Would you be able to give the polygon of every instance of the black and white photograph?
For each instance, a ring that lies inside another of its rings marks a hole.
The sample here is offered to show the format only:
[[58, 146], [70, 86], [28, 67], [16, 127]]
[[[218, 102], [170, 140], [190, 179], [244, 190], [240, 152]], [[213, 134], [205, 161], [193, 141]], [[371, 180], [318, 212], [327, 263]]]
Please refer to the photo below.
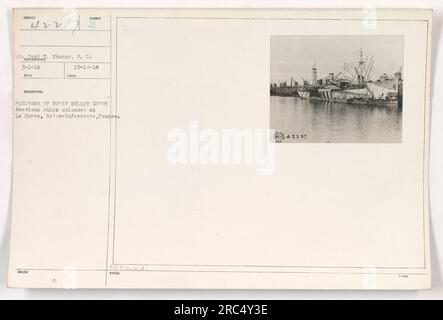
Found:
[[270, 37], [270, 126], [275, 132], [275, 142], [281, 143], [402, 143], [403, 88], [404, 82], [404, 50], [403, 35], [351, 35], [305, 36], [275, 35]]

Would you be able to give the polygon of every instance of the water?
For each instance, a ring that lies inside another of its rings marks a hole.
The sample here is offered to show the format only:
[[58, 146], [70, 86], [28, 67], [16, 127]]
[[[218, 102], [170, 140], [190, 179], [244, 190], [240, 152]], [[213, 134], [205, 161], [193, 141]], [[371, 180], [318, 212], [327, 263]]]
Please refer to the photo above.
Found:
[[271, 128], [280, 133], [279, 137], [286, 137], [280, 142], [314, 142], [325, 143], [329, 142], [336, 143], [400, 143], [402, 138], [402, 110], [396, 106], [376, 106], [307, 100], [295, 97], [289, 97], [271, 96], [270, 108]]

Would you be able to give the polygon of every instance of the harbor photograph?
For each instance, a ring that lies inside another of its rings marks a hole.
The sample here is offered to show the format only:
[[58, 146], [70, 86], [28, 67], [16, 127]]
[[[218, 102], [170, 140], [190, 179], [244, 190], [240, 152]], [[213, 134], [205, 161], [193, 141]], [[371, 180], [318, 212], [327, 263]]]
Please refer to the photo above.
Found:
[[404, 71], [403, 63], [404, 55], [403, 36], [393, 35], [350, 35], [306, 36], [276, 35], [270, 37], [270, 128], [275, 130], [275, 143], [402, 143], [402, 126]]

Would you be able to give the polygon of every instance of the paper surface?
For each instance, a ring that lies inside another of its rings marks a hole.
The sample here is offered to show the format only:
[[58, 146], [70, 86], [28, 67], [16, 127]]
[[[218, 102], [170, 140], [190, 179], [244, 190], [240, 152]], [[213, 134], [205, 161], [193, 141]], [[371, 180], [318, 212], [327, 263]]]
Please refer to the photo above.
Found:
[[430, 287], [428, 196], [428, 155], [431, 10], [189, 10], [105, 9], [15, 9], [14, 14], [14, 79], [13, 210], [9, 279], [10, 287], [87, 288], [168, 288], [421, 289]]

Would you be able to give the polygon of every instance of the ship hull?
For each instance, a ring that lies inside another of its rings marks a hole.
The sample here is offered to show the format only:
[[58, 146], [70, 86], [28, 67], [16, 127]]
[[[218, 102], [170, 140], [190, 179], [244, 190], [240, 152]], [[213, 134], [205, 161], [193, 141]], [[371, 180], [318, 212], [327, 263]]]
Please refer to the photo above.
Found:
[[299, 96], [304, 99], [310, 98], [310, 93], [309, 91], [299, 90], [298, 93]]
[[319, 89], [318, 91], [319, 95], [319, 99], [320, 98], [325, 101], [329, 101], [333, 99], [333, 93], [331, 89]]
[[298, 97], [298, 93], [296, 88], [294, 87], [279, 87], [271, 89], [270, 94], [272, 96], [287, 96]]
[[319, 89], [299, 89], [297, 92], [299, 96], [300, 97], [304, 99], [316, 98], [320, 98], [320, 96], [318, 90]]

